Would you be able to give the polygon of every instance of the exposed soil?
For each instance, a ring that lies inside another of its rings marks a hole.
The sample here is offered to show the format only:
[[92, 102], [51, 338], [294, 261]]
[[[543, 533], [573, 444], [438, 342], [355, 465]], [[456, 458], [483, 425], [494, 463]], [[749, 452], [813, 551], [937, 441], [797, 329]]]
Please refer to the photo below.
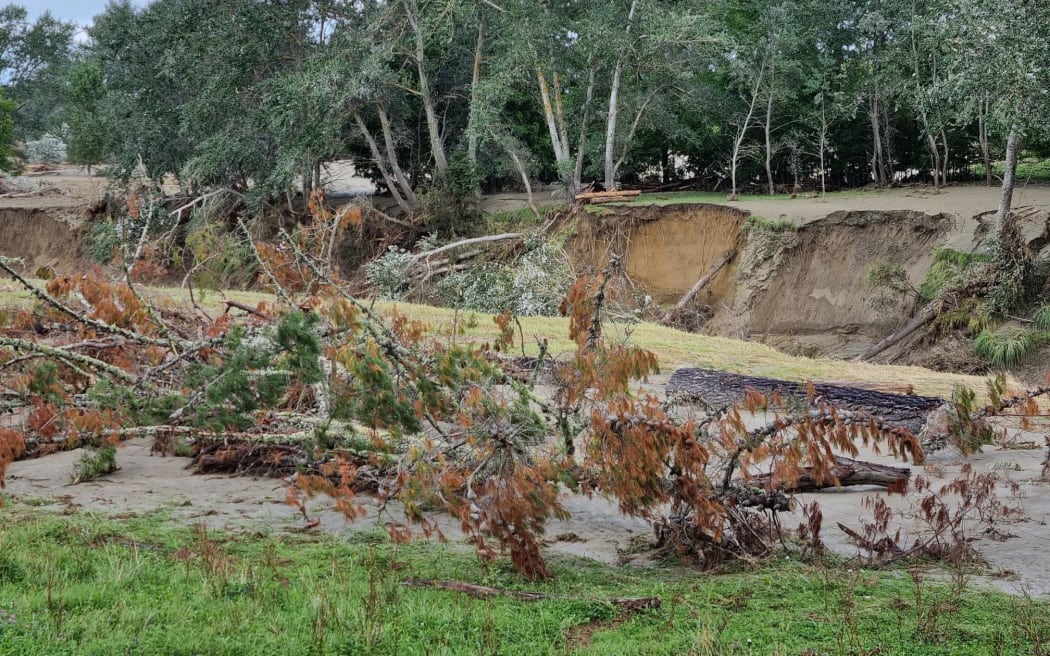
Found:
[[[674, 303], [728, 250], [741, 250], [745, 237], [742, 228], [749, 214], [731, 207], [709, 204], [687, 204], [664, 207], [617, 207], [598, 215], [584, 214], [580, 217], [575, 234], [567, 245], [577, 270], [601, 268], [612, 253], [623, 256], [627, 276], [659, 302]], [[716, 305], [731, 297], [734, 292], [739, 258], [721, 271], [697, 300], [708, 305]]]
[[105, 178], [89, 176], [80, 168], [65, 168], [42, 175], [18, 178], [19, 183], [29, 192], [41, 190], [41, 195], [20, 196], [0, 198], [0, 256], [23, 259], [26, 271], [33, 272], [42, 267], [49, 267], [62, 273], [89, 269], [97, 264], [92, 261], [87, 251], [86, 223], [94, 214], [107, 186]]
[[750, 313], [749, 329], [752, 335], [858, 334], [873, 340], [889, 333], [907, 317], [905, 307], [888, 308], [871, 303], [873, 291], [869, 276], [873, 265], [901, 265], [913, 281], [921, 281], [932, 264], [936, 247], [944, 243], [959, 221], [951, 215], [898, 210], [894, 211], [849, 210], [835, 212], [826, 217], [805, 223], [795, 231], [751, 236], [746, 264], [738, 277], [737, 310]]

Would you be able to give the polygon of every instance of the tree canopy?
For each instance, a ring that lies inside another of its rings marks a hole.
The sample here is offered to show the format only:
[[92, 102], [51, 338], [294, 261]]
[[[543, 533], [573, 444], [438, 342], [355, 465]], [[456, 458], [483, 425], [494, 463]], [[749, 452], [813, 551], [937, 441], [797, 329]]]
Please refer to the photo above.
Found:
[[77, 162], [108, 162], [112, 172], [127, 177], [141, 162], [152, 177], [172, 172], [190, 189], [226, 186], [269, 200], [320, 185], [324, 163], [348, 158], [389, 192], [404, 213], [413, 213], [434, 188], [461, 195], [537, 182], [560, 183], [572, 194], [592, 180], [606, 186], [701, 177], [726, 190], [771, 193], [808, 188], [839, 188], [917, 179], [940, 185], [951, 179], [992, 178], [992, 161], [1003, 158], [1010, 133], [1035, 151], [1045, 150], [1050, 77], [1042, 50], [1050, 30], [1050, 11], [1039, 2], [997, 3], [984, 0], [629, 0], [568, 2], [512, 0], [284, 0], [158, 0], [142, 8], [115, 0], [87, 27], [85, 43], [74, 43], [75, 26], [45, 14], [31, 24], [24, 9], [12, 4], [0, 11], [0, 64], [5, 95], [17, 103], [13, 121], [17, 136], [63, 133]]

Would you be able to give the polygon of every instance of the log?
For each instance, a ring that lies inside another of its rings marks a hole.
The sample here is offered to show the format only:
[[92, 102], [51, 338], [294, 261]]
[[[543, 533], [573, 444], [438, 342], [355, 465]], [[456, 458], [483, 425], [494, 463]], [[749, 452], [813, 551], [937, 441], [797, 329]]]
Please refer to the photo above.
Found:
[[934, 319], [938, 315], [941, 305], [941, 299], [936, 299], [927, 305], [912, 319], [900, 329], [876, 344], [854, 359], [855, 362], [863, 362], [871, 359], [903, 340]]
[[574, 198], [574, 202], [579, 205], [626, 201], [638, 198], [641, 194], [641, 190], [618, 190], [616, 191], [594, 192], [583, 193], [577, 194]]
[[730, 249], [724, 253], [722, 257], [713, 265], [709, 269], [679, 301], [672, 309], [664, 315], [663, 322], [669, 322], [675, 314], [679, 312], [687, 306], [703, 288], [710, 284], [719, 271], [727, 265], [736, 255], [736, 249]]
[[[896, 467], [855, 460], [840, 456], [836, 456], [837, 465], [832, 468], [832, 473], [839, 480], [837, 485], [832, 481], [819, 481], [813, 474], [812, 468], [803, 468], [797, 481], [792, 484], [783, 484], [774, 487], [787, 492], [813, 492], [831, 488], [869, 485], [882, 487], [892, 492], [904, 492], [910, 479], [911, 469], [907, 467]], [[763, 474], [746, 480], [742, 479], [734, 480], [734, 485], [742, 487], [757, 487], [764, 490], [771, 488], [771, 474]]]
[[843, 385], [813, 384], [816, 396], [810, 401], [805, 384], [796, 382], [730, 373], [702, 368], [682, 368], [675, 371], [667, 385], [666, 392], [668, 399], [689, 403], [694, 402], [713, 410], [718, 410], [743, 402], [748, 390], [755, 390], [770, 399], [779, 392], [784, 406], [808, 405], [811, 409], [825, 404], [844, 410], [866, 414], [888, 428], [903, 428], [918, 436], [926, 424], [929, 414], [948, 402], [941, 398], [915, 395], [900, 395]]

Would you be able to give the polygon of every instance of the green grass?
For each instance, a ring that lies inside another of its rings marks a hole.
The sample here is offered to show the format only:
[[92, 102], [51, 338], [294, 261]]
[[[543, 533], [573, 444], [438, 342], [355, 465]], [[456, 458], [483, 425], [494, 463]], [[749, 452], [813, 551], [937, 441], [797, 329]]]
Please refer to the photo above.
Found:
[[[718, 192], [670, 192], [662, 193], [658, 192], [644, 193], [638, 199], [623, 203], [616, 203], [612, 205], [637, 206], [643, 206], [647, 205], [660, 206], [679, 204], [707, 203], [736, 205], [736, 202], [727, 202], [728, 191]], [[765, 194], [755, 194], [751, 195], [741, 194], [737, 202], [745, 204], [749, 201], [780, 201], [788, 204], [795, 200], [788, 194], [779, 194], [772, 196]], [[827, 193], [827, 199], [855, 198], [861, 196], [879, 194], [878, 190], [855, 189]], [[798, 194], [797, 198], [805, 198], [813, 194], [808, 193]]]
[[[1029, 180], [1036, 181], [1045, 181], [1050, 182], [1050, 159], [1043, 159], [1031, 157], [1019, 158], [1016, 176], [1019, 184]], [[997, 161], [992, 163], [993, 174], [1001, 179], [1005, 170], [1005, 161]], [[984, 175], [984, 164], [973, 164], [970, 168], [974, 175]]]
[[[0, 512], [0, 656], [151, 654], [161, 655], [408, 654], [845, 654], [847, 644], [879, 654], [989, 654], [994, 643], [1004, 646], [1002, 653], [1028, 653], [1016, 629], [1023, 610], [1045, 624], [1050, 615], [1047, 605], [970, 589], [955, 600], [943, 585], [926, 583], [918, 610], [911, 580], [904, 572], [847, 572], [842, 566], [815, 567], [784, 559], [750, 571], [716, 575], [675, 567], [613, 567], [578, 559], [553, 559], [556, 580], [541, 584], [524, 582], [502, 566], [483, 568], [464, 548], [428, 543], [395, 546], [373, 533], [348, 537], [216, 532], [173, 527], [157, 517], [112, 520], [85, 513], [60, 515], [10, 501]], [[554, 599], [530, 603], [504, 598], [482, 601], [449, 591], [405, 587], [407, 578], [433, 578], [547, 592]], [[662, 607], [625, 617], [602, 599], [613, 597], [659, 596]], [[938, 617], [942, 631], [922, 630], [918, 617], [933, 600], [955, 601], [959, 612]]]

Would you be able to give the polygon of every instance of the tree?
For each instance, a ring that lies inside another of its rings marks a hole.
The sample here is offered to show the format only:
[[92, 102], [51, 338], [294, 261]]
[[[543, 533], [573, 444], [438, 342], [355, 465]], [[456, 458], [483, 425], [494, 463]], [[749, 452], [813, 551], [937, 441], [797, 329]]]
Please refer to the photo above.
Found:
[[92, 61], [82, 60], [71, 66], [66, 74], [66, 99], [64, 105], [64, 119], [68, 129], [68, 150], [67, 155], [71, 163], [86, 165], [90, 175], [92, 166], [101, 163], [107, 154], [107, 127], [103, 120], [102, 104], [105, 97], [105, 88], [101, 68]]
[[7, 96], [16, 102], [15, 121], [16, 133], [21, 137], [39, 136], [58, 127], [53, 122], [61, 108], [62, 80], [63, 69], [71, 60], [76, 26], [72, 23], [58, 20], [47, 10], [30, 24], [27, 11], [19, 5], [10, 4], [0, 8], [0, 77]]
[[949, 70], [943, 86], [955, 92], [955, 98], [965, 97], [987, 107], [980, 115], [999, 124], [1006, 137], [1006, 162], [1001, 199], [996, 215], [995, 232], [1001, 234], [1006, 227], [1011, 207], [1017, 156], [1027, 133], [1050, 125], [1050, 100], [1046, 91], [1050, 86], [1050, 70], [1045, 57], [1045, 45], [1050, 37], [1050, 6], [1038, 2], [996, 3], [989, 0], [951, 0], [949, 10], [957, 20], [951, 23], [946, 35]]
[[15, 138], [14, 115], [16, 108], [16, 103], [12, 100], [5, 98], [0, 92], [0, 169], [7, 172], [15, 172], [18, 168], [14, 160], [16, 153], [14, 145]]

